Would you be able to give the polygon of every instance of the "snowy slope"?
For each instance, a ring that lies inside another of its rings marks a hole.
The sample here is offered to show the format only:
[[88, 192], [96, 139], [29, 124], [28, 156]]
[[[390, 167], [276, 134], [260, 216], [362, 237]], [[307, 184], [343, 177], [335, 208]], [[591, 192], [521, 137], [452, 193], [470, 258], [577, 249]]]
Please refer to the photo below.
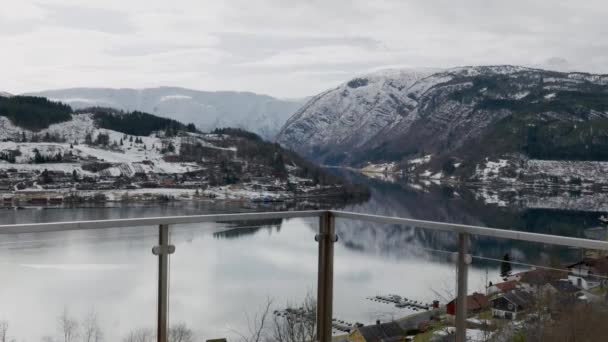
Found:
[[[538, 120], [560, 120], [568, 122], [608, 117], [608, 112], [582, 107], [590, 103], [570, 95], [562, 97], [557, 94], [565, 92], [594, 96], [603, 92], [608, 94], [608, 75], [593, 75], [581, 73], [563, 73], [516, 66], [505, 65], [461, 67], [443, 70], [394, 70], [361, 76], [314, 97], [289, 119], [277, 137], [278, 142], [307, 156], [328, 164], [348, 164], [361, 166], [370, 161], [376, 163], [415, 158], [423, 154], [445, 155], [449, 153], [460, 158], [466, 158], [466, 150], [471, 150], [470, 145], [489, 131], [496, 123], [512, 114], [511, 108], [530, 108], [529, 113], [534, 113], [539, 106], [545, 111], [538, 114]], [[551, 102], [567, 104], [556, 111], [552, 111]], [[568, 112], [562, 108], [578, 108]]]
[[236, 127], [246, 129], [256, 133], [267, 139], [273, 139], [284, 123], [302, 104], [296, 100], [282, 100], [267, 96], [244, 92], [209, 92], [173, 87], [159, 87], [161, 88], [131, 89], [77, 88], [45, 91], [34, 93], [28, 95], [42, 96], [69, 104], [76, 109], [80, 109], [93, 106], [109, 107], [131, 111], [138, 110], [177, 120], [186, 123], [192, 122], [204, 132], [219, 127]]
[[[20, 154], [14, 164], [0, 162], [0, 169], [13, 168], [19, 170], [32, 170], [39, 169], [60, 170], [70, 172], [75, 169], [79, 172], [88, 173], [82, 170], [82, 161], [91, 161], [106, 162], [114, 164], [112, 172], [116, 175], [121, 175], [119, 169], [127, 176], [131, 176], [137, 171], [149, 173], [182, 173], [191, 171], [201, 168], [193, 163], [171, 163], [165, 161], [161, 152], [162, 145], [171, 142], [178, 151], [181, 141], [181, 137], [161, 138], [156, 135], [137, 137], [142, 140], [142, 144], [133, 144], [125, 139], [124, 145], [105, 148], [84, 144], [86, 134], [91, 134], [93, 140], [100, 134], [107, 134], [111, 143], [118, 142], [127, 136], [123, 133], [107, 129], [97, 128], [91, 114], [80, 114], [73, 116], [72, 120], [50, 126], [46, 129], [36, 133], [14, 126], [6, 117], [0, 117], [0, 152], [18, 150]], [[43, 156], [54, 156], [58, 154], [65, 156], [69, 154], [81, 162], [75, 163], [57, 163], [31, 164], [30, 162], [34, 157], [36, 149]], [[22, 134], [30, 141], [34, 134], [40, 137], [47, 133], [57, 135], [65, 139], [66, 143], [36, 142], [20, 142]], [[205, 146], [213, 148], [215, 146], [203, 140]]]
[[437, 70], [423, 69], [421, 70], [392, 70], [361, 76], [343, 84], [336, 88], [317, 95], [310, 100], [290, 118], [281, 131], [277, 139], [281, 143], [309, 155], [313, 154], [313, 148], [341, 150], [360, 147], [384, 129], [402, 121], [411, 121], [414, 107], [418, 104], [402, 89], [407, 89], [417, 84], [425, 84], [424, 79]]
[[0, 91], [0, 97], [10, 97], [13, 95], [7, 92]]

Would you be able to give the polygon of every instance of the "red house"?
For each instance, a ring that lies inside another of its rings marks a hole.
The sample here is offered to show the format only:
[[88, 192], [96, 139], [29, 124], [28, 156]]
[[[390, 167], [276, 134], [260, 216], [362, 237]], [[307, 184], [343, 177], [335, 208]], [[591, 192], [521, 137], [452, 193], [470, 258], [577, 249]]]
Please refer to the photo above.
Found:
[[[489, 302], [488, 297], [483, 294], [475, 292], [471, 295], [467, 295], [467, 313], [475, 313], [480, 312], [490, 307], [490, 303]], [[456, 298], [447, 304], [446, 309], [448, 314], [452, 315], [456, 315]]]

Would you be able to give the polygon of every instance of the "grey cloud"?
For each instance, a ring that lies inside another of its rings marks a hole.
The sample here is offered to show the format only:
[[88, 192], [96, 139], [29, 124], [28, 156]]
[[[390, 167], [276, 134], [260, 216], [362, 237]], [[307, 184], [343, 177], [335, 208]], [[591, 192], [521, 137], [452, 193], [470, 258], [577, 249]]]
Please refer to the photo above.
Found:
[[130, 22], [128, 14], [118, 11], [99, 8], [50, 4], [39, 5], [45, 10], [47, 16], [45, 23], [49, 25], [64, 27], [72, 29], [93, 31], [105, 33], [118, 34], [125, 34], [135, 32], [135, 26]]
[[136, 43], [122, 46], [114, 46], [106, 49], [105, 51], [110, 55], [124, 57], [141, 57], [164, 53], [171, 51], [173, 52], [178, 51], [190, 51], [205, 48], [205, 46], [188, 45], [167, 43], [165, 44], [160, 43], [152, 44], [140, 44]]
[[99, 85], [110, 87], [137, 87], [166, 84], [208, 89], [232, 89], [256, 91], [278, 96], [295, 97], [311, 95], [342, 82], [358, 74], [392, 65], [416, 67], [444, 67], [479, 64], [517, 64], [600, 73], [608, 71], [608, 45], [604, 38], [608, 31], [605, 19], [608, 14], [608, 3], [600, 0], [588, 0], [584, 2], [536, 0], [489, 1], [485, 0], [384, 1], [342, 0], [293, 2], [278, 0], [235, 0], [220, 2], [197, 0], [171, 2], [86, 0], [75, 6], [77, 0], [22, 0], [9, 2], [0, 9], [0, 44], [11, 45], [3, 53], [0, 71], [4, 80], [0, 90], [22, 92], [50, 87], [70, 87], [92, 78]]
[[268, 57], [280, 52], [292, 49], [299, 49], [309, 47], [319, 47], [337, 45], [357, 46], [370, 49], [377, 48], [381, 43], [380, 41], [365, 37], [330, 37], [296, 36], [265, 34], [240, 33], [232, 32], [218, 32], [214, 35], [219, 38], [219, 42], [216, 48], [226, 51], [234, 56], [236, 62], [250, 61], [263, 58]]

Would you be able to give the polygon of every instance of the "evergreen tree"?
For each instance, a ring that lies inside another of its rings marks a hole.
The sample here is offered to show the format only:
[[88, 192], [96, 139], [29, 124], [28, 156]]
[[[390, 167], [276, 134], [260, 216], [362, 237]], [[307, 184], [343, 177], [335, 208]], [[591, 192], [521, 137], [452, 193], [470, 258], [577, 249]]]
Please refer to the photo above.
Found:
[[41, 182], [44, 184], [51, 183], [53, 181], [50, 176], [47, 169], [44, 169], [44, 170], [41, 175]]
[[510, 261], [510, 258], [508, 253], [507, 252], [504, 256], [500, 266], [501, 277], [506, 278], [504, 277], [508, 277], [511, 273], [512, 269]]
[[45, 159], [40, 153], [38, 149], [35, 149], [33, 150], [34, 154], [34, 163], [38, 164], [43, 163], [46, 161]]

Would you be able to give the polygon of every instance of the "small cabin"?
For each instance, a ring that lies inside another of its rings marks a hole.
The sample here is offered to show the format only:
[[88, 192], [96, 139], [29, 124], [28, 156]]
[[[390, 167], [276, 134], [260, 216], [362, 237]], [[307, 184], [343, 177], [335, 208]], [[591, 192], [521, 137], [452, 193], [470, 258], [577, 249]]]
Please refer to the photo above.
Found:
[[514, 290], [503, 294], [498, 297], [491, 300], [492, 314], [494, 318], [516, 319], [518, 314], [530, 308], [534, 301], [533, 296], [528, 292], [520, 290]]

